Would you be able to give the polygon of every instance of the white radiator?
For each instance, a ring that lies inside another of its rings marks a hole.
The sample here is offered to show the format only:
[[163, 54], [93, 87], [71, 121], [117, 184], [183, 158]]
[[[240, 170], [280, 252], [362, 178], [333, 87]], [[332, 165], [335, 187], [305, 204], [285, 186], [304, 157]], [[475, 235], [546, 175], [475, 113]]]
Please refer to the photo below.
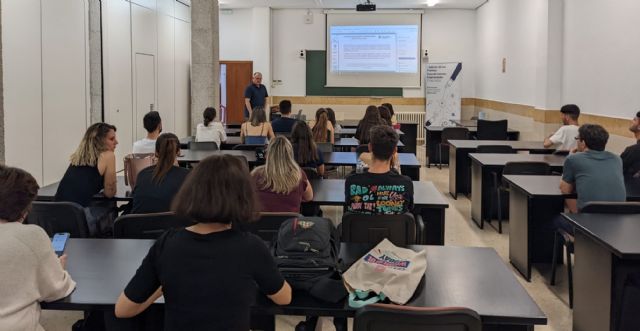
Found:
[[409, 122], [418, 124], [417, 133], [417, 140], [421, 140], [424, 141], [425, 137], [425, 131], [423, 127], [425, 120], [425, 112], [395, 112], [395, 117], [398, 122]]

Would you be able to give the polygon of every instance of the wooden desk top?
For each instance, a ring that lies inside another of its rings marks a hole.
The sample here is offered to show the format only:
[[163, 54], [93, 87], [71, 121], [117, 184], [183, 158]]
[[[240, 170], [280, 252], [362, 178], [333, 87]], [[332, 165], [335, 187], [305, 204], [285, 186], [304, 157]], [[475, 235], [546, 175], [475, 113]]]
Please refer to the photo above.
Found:
[[[546, 324], [547, 320], [544, 314], [493, 249], [488, 248], [455, 247], [449, 246], [410, 246], [416, 250], [426, 250], [427, 260], [426, 274], [418, 288], [418, 292], [408, 304], [412, 306], [435, 307], [461, 306], [476, 310], [485, 324]], [[112, 309], [118, 297], [139, 266], [143, 258], [154, 241], [150, 240], [106, 239], [72, 239], [68, 241], [65, 252], [68, 256], [67, 269], [71, 276], [77, 283], [77, 288], [66, 298], [50, 303], [42, 303], [42, 307], [46, 309], [86, 310], [91, 309]], [[346, 302], [335, 304], [324, 303], [313, 299], [304, 291], [294, 291], [292, 304], [285, 306], [277, 306], [263, 296], [259, 296], [256, 308], [271, 314], [321, 315], [328, 316], [354, 316], [355, 309], [349, 308]], [[368, 245], [342, 243], [340, 255], [344, 261], [350, 264], [365, 254], [369, 249]]]
[[[503, 175], [503, 177], [509, 184], [518, 188], [530, 196], [535, 197], [547, 197], [562, 196], [572, 198], [576, 197], [576, 194], [564, 195], [560, 192], [559, 187], [561, 179], [561, 176], [540, 176], [536, 175], [532, 176], [524, 175]], [[640, 201], [640, 179], [632, 178], [625, 179], [625, 184], [627, 196], [627, 201]]]
[[451, 120], [451, 122], [452, 122], [458, 126], [465, 127], [477, 127], [477, 120]]
[[[424, 126], [424, 128], [428, 131], [436, 132], [440, 132], [447, 127], [441, 126], [435, 126], [431, 125], [433, 126]], [[470, 132], [477, 132], [477, 126], [469, 126], [471, 127], [467, 127], [467, 128], [469, 131]], [[509, 133], [519, 133], [519, 131], [511, 128], [508, 128], [507, 131]]]
[[[357, 128], [353, 128], [349, 127], [348, 128], [336, 129], [335, 132], [336, 135], [355, 135]], [[396, 133], [399, 135], [404, 135], [404, 131], [403, 133], [400, 129], [395, 129]]]
[[546, 162], [552, 167], [562, 167], [566, 158], [565, 156], [544, 154], [500, 154], [478, 153], [470, 153], [469, 156], [473, 162], [479, 163], [482, 166], [504, 166], [508, 162]]
[[568, 220], [576, 226], [576, 230], [584, 232], [590, 238], [603, 245], [614, 254], [622, 258], [640, 258], [640, 240], [637, 239], [640, 235], [640, 215], [636, 214], [627, 215], [613, 214], [596, 214], [580, 213], [578, 214], [561, 214]]
[[[356, 165], [356, 152], [331, 152], [329, 153], [323, 153], [323, 157], [326, 165]], [[417, 158], [415, 154], [411, 153], [398, 153], [398, 156], [401, 167], [420, 167], [421, 165]]]
[[[359, 141], [356, 138], [352, 137], [345, 137], [341, 138], [335, 139], [334, 146], [339, 147], [356, 147], [360, 145]], [[398, 141], [398, 147], [404, 147], [405, 145], [400, 141]]]
[[483, 145], [506, 145], [511, 147], [516, 150], [550, 150], [543, 147], [543, 142], [539, 141], [527, 141], [491, 140], [450, 140], [449, 142], [452, 147], [460, 149], [471, 149], [475, 150], [478, 146]]
[[201, 161], [207, 157], [214, 155], [225, 155], [244, 156], [250, 164], [255, 164], [257, 160], [256, 159], [255, 151], [231, 150], [206, 151], [204, 150], [187, 150], [181, 150], [181, 156], [178, 157], [178, 162], [185, 163], [196, 163]]
[[[345, 197], [344, 193], [345, 187], [345, 179], [318, 179], [310, 181], [314, 192], [312, 203], [320, 205], [345, 205]], [[448, 200], [437, 189], [432, 182], [424, 181], [413, 181], [414, 189], [414, 206], [418, 208], [449, 208]]]

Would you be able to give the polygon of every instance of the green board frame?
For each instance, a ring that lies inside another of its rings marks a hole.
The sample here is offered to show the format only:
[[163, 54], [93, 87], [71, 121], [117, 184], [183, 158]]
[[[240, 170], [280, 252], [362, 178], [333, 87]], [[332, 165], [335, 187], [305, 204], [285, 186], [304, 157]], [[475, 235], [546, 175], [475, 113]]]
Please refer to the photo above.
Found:
[[326, 83], [326, 51], [322, 50], [306, 50], [306, 96], [339, 96], [394, 97], [403, 97], [403, 88], [380, 88], [358, 87], [325, 87]]

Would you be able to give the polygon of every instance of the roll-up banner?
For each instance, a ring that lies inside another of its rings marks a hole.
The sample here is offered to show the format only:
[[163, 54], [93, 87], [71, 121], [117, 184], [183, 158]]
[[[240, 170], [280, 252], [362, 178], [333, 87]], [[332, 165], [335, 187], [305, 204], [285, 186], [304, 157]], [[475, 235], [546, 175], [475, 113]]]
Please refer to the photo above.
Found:
[[426, 124], [436, 126], [454, 126], [453, 120], [460, 120], [461, 116], [461, 77], [462, 63], [458, 62], [450, 63], [428, 63], [425, 77], [426, 99]]

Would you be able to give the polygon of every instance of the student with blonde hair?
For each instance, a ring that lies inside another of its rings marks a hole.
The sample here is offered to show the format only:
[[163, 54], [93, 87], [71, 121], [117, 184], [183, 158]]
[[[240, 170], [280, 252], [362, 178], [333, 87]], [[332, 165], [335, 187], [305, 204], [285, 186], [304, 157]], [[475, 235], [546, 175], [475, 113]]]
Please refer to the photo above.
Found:
[[89, 127], [75, 152], [71, 155], [70, 164], [59, 184], [55, 197], [55, 201], [63, 201], [74, 202], [84, 207], [90, 233], [94, 235], [99, 233], [98, 222], [106, 217], [108, 213], [112, 211], [110, 207], [101, 205], [91, 205], [92, 196], [102, 191], [104, 196], [110, 198], [114, 196], [117, 190], [115, 158], [115, 149], [118, 143], [116, 136], [116, 127], [106, 123], [95, 123]]
[[316, 121], [312, 130], [314, 141], [318, 143], [325, 143], [330, 142], [332, 145], [334, 142], [334, 128], [332, 124], [329, 119], [329, 114], [325, 108], [321, 108], [316, 111], [315, 117]]
[[275, 136], [271, 123], [267, 122], [266, 114], [264, 108], [260, 107], [255, 107], [251, 113], [249, 121], [245, 122], [241, 125], [240, 137], [243, 144], [259, 144], [266, 143], [266, 141], [274, 138]]
[[313, 191], [310, 183], [307, 177], [294, 158], [292, 144], [284, 137], [280, 136], [273, 139], [267, 148], [266, 161], [265, 165], [255, 168], [251, 173], [257, 191], [258, 199], [261, 203], [261, 211], [266, 212], [299, 212], [301, 203], [310, 201], [313, 197]]

